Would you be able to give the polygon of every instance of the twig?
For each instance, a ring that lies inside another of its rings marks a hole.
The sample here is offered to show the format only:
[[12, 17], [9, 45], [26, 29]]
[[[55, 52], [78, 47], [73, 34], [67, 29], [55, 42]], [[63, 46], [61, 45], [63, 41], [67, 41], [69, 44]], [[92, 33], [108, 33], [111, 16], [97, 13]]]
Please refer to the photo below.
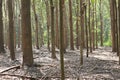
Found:
[[3, 73], [12, 69], [17, 68], [15, 69], [20, 69], [20, 65], [16, 65], [18, 66], [13, 66], [5, 69], [1, 71], [0, 72], [1, 73]]

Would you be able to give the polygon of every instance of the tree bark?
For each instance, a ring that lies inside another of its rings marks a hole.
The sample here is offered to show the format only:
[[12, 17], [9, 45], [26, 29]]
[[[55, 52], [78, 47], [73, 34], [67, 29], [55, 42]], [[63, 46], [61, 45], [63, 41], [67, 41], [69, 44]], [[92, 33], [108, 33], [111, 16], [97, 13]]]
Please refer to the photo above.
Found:
[[83, 29], [84, 23], [84, 21], [82, 20], [84, 17], [84, 9], [83, 0], [80, 0], [80, 31], [81, 29], [80, 34], [81, 38], [80, 39], [80, 64], [83, 65], [83, 49], [84, 45], [83, 42], [84, 42], [83, 35], [84, 37], [83, 33], [84, 27]]
[[71, 0], [69, 0], [69, 15], [70, 13], [69, 17], [69, 21], [70, 31], [70, 49], [73, 50], [74, 50], [74, 41], [73, 32], [73, 28], [72, 15], [72, 4]]
[[91, 36], [92, 38], [91, 33], [91, 25], [90, 27], [91, 23], [90, 17], [91, 19], [90, 14], [91, 16], [91, 5], [90, 0], [89, 1], [89, 20], [88, 24], [89, 28], [89, 38], [90, 50], [91, 54], [92, 52], [92, 40]]
[[96, 21], [95, 19], [96, 25], [95, 23], [96, 28], [95, 33], [95, 40], [96, 50], [98, 47], [98, 29], [97, 31], [98, 27], [98, 25], [97, 21], [98, 23], [97, 18], [97, 12], [96, 7], [97, 9], [97, 3], [96, 2], [98, 1], [95, 1], [95, 17]]
[[21, 0], [21, 16], [22, 20], [21, 18], [22, 23], [21, 21], [22, 26], [21, 24], [22, 30], [22, 43], [23, 57], [23, 65], [32, 66], [33, 64], [33, 57], [32, 46], [32, 42], [31, 37], [32, 39], [31, 34], [31, 22], [30, 11], [30, 7], [31, 3], [30, 0]]
[[50, 50], [50, 38], [49, 40], [50, 34], [49, 30], [50, 26], [50, 10], [48, 1], [45, 1], [46, 7], [47, 20], [47, 45], [49, 52]]
[[115, 52], [117, 51], [117, 45], [116, 47], [117, 43], [116, 45], [116, 39], [115, 26], [116, 28], [115, 23], [115, 15], [114, 4], [114, 0], [110, 0], [110, 9], [111, 21], [111, 31], [112, 43], [112, 51]]
[[36, 30], [35, 35], [36, 33], [35, 37], [36, 35], [36, 48], [39, 49], [39, 44], [38, 31], [39, 31], [38, 26], [38, 18], [36, 13], [35, 0], [33, 0], [33, 7], [32, 5], [33, 8], [35, 21]]
[[65, 79], [64, 70], [64, 38], [63, 35], [64, 37], [63, 31], [64, 33], [63, 29], [64, 31], [63, 20], [63, 13], [64, 9], [63, 11], [64, 6], [63, 8], [64, 2], [64, 0], [59, 0], [59, 4], [60, 14], [60, 56], [61, 70], [61, 80], [64, 80]]
[[12, 60], [16, 59], [15, 58], [14, 45], [14, 23], [13, 19], [14, 21], [13, 17], [13, 13], [12, 0], [8, 0], [8, 8], [9, 22], [9, 46], [11, 59]]
[[20, 48], [21, 44], [21, 26], [20, 28], [21, 24], [21, 10], [20, 1], [18, 0], [17, 1], [19, 9], [18, 22], [18, 48]]
[[3, 15], [2, 10], [2, 0], [0, 0], [0, 53], [4, 53], [5, 52], [4, 45], [4, 34], [3, 36], [4, 32], [3, 25], [3, 19], [2, 21], [3, 16], [1, 15]]
[[101, 40], [100, 45], [103, 46], [103, 22], [102, 9], [102, 1], [100, 0], [100, 42]]
[[52, 53], [51, 57], [54, 59], [56, 59], [55, 48], [55, 36], [54, 23], [54, 9], [53, 0], [50, 0], [51, 10], [51, 37], [52, 49]]
[[87, 5], [83, 6], [85, 7], [85, 21], [86, 33], [86, 46], [87, 50], [86, 54], [87, 58], [89, 54], [88, 55], [89, 51], [88, 44], [88, 31], [87, 18]]
[[76, 18], [77, 16], [76, 23], [76, 47], [78, 50], [80, 45], [78, 44], [80, 44], [79, 41], [79, 4], [78, 0], [76, 0], [77, 7]]
[[59, 32], [58, 25], [59, 27], [58, 22], [59, 24], [58, 15], [59, 15], [58, 12], [58, 0], [56, 0], [56, 47], [59, 48]]
[[92, 13], [92, 46], [94, 51], [95, 49], [95, 33], [94, 30], [95, 32], [94, 24], [95, 20], [94, 22], [94, 7], [95, 7], [93, 2], [92, 8], [93, 6], [92, 10], [93, 8]]
[[120, 0], [118, 0], [118, 5], [119, 17], [119, 66], [120, 64]]

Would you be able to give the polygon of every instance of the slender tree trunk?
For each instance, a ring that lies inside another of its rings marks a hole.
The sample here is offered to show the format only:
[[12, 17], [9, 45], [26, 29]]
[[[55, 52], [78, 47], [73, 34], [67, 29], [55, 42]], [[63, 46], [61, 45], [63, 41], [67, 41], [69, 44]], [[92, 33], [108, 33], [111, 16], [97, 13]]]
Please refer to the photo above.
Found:
[[78, 0], [76, 0], [77, 7], [77, 11], [76, 16], [77, 17], [76, 22], [76, 48], [79, 49], [79, 4]]
[[103, 22], [102, 9], [102, 1], [100, 0], [100, 31], [101, 29], [100, 34], [100, 41], [101, 41], [100, 45], [103, 46]]
[[88, 22], [89, 30], [89, 37], [90, 49], [91, 54], [92, 52], [92, 43], [91, 32], [91, 28], [90, 23], [91, 25], [91, 21], [90, 18], [91, 20], [90, 14], [91, 16], [91, 8], [90, 4], [91, 6], [90, 0], [89, 1], [89, 24]]
[[22, 30], [22, 43], [23, 57], [23, 64], [28, 66], [32, 66], [33, 64], [33, 57], [32, 46], [32, 42], [31, 38], [32, 40], [31, 33], [31, 22], [30, 11], [30, 7], [31, 3], [30, 0], [21, 0], [21, 6], [22, 4], [21, 9], [21, 16], [22, 20], [21, 18], [22, 23], [21, 21], [22, 26], [21, 24]]
[[70, 28], [70, 49], [73, 50], [74, 50], [74, 41], [73, 32], [73, 28], [72, 15], [72, 2], [71, 1], [73, 0], [69, 0], [69, 15], [70, 13], [69, 17], [70, 15], [69, 20], [69, 22], [70, 26], [69, 24]]
[[20, 2], [21, 1], [17, 0], [19, 9], [18, 22], [18, 48], [20, 48], [21, 42], [21, 26], [20, 28], [21, 24], [21, 9]]
[[117, 5], [116, 0], [114, 0], [114, 6], [115, 18], [115, 32], [116, 42], [115, 40], [116, 44], [116, 47], [117, 55], [119, 55], [119, 52], [118, 45], [119, 47], [118, 42], [118, 26], [117, 21], [118, 23], [117, 18], [118, 18], [117, 9]]
[[32, 5], [33, 8], [35, 21], [36, 30], [35, 35], [36, 33], [36, 48], [39, 49], [39, 43], [38, 32], [39, 28], [38, 30], [38, 18], [36, 13], [35, 0], [33, 0], [33, 7]]
[[120, 0], [118, 0], [118, 5], [119, 17], [119, 66], [120, 64]]
[[63, 20], [63, 13], [64, 9], [63, 11], [64, 6], [63, 8], [64, 2], [64, 0], [59, 0], [59, 4], [60, 14], [60, 56], [61, 70], [61, 80], [64, 80], [65, 79], [64, 70], [64, 38], [63, 35], [64, 37], [63, 31], [64, 33], [63, 29], [64, 31]]
[[15, 0], [13, 0], [12, 3], [13, 6], [15, 6], [15, 7], [11, 7], [13, 8], [13, 17], [14, 25], [13, 23], [14, 27], [14, 49], [16, 49], [16, 39], [17, 41], [16, 36], [16, 30], [17, 26], [16, 28], [17, 17], [17, 13], [15, 12], [17, 12], [16, 7], [16, 4]]
[[54, 9], [53, 0], [50, 0], [51, 10], [51, 37], [52, 49], [52, 53], [51, 57], [55, 59], [56, 58], [55, 49], [55, 36], [54, 23]]
[[86, 33], [86, 46], [87, 50], [86, 55], [88, 57], [89, 48], [88, 47], [88, 31], [87, 18], [87, 5], [85, 5], [85, 21]]
[[96, 35], [95, 40], [96, 38], [95, 42], [96, 40], [95, 45], [96, 43], [96, 48], [98, 48], [98, 32], [97, 28], [98, 30], [97, 18], [97, 12], [96, 7], [97, 9], [97, 3], [96, 2], [98, 1], [95, 1], [95, 16], [96, 22], [95, 20], [96, 24], [95, 23], [96, 28], [95, 33]]
[[58, 11], [58, 0], [56, 0], [56, 47], [59, 48], [59, 32], [58, 25], [59, 27], [58, 22], [59, 24], [58, 18], [58, 14], [59, 16]]
[[95, 32], [94, 23], [94, 2], [93, 4], [93, 8], [92, 12], [93, 10], [92, 15], [92, 45], [94, 51], [95, 49], [95, 35], [94, 30]]
[[115, 28], [115, 18], [114, 5], [114, 1], [112, 0], [110, 0], [110, 9], [111, 21], [111, 30], [112, 42], [112, 51], [115, 52], [117, 51], [116, 48], [117, 50], [116, 45], [116, 41]]
[[[4, 36], [4, 44], [7, 49], [7, 41], [8, 39], [7, 39], [7, 32], [9, 32], [7, 31], [7, 24], [6, 23], [7, 22], [7, 12], [6, 12], [7, 10], [6, 10], [6, 1], [5, 0], [4, 1], [2, 1], [2, 4], [4, 5], [3, 8], [4, 9], [4, 14], [5, 16], [2, 16], [4, 20], [3, 20], [3, 27], [4, 27], [3, 30], [6, 30], [6, 31], [4, 31], [5, 36]], [[2, 30], [1, 28], [0, 30]], [[2, 5], [1, 5], [2, 6]], [[1, 31], [0, 31], [1, 32]], [[1, 40], [2, 40], [2, 39]], [[0, 41], [1, 42], [1, 41]]]
[[83, 45], [84, 39], [83, 38], [84, 34], [83, 36], [84, 27], [83, 29], [84, 23], [84, 21], [82, 20], [84, 17], [84, 9], [83, 0], [80, 0], [80, 20], [81, 18], [80, 23], [81, 26], [80, 27], [81, 32], [80, 30], [80, 37], [81, 35], [80, 42], [80, 64], [83, 65]]
[[50, 12], [49, 5], [48, 1], [45, 1], [46, 6], [46, 10], [47, 20], [47, 45], [49, 52], [50, 50], [50, 39], [49, 41], [50, 34], [49, 30], [50, 26]]
[[15, 60], [15, 56], [14, 47], [14, 27], [13, 14], [12, 1], [13, 0], [8, 0], [8, 8], [9, 22], [9, 46], [10, 52], [11, 60]]
[[3, 36], [4, 31], [3, 26], [3, 22], [2, 17], [3, 19], [2, 13], [3, 15], [2, 10], [2, 0], [0, 0], [0, 53], [4, 53], [5, 52], [4, 45], [4, 34]]
[[66, 52], [67, 44], [68, 44], [67, 35], [68, 32], [67, 31], [68, 24], [67, 23], [67, 13], [65, 3], [63, 6], [64, 9], [63, 14], [63, 21], [64, 31], [63, 29], [64, 33], [63, 31], [64, 37], [64, 52]]

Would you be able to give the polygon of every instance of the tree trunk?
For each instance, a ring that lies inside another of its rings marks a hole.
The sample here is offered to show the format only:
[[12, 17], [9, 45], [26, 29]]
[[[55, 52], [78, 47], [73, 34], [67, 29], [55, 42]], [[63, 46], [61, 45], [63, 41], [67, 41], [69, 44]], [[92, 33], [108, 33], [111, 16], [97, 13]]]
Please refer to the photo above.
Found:
[[63, 21], [64, 31], [63, 29], [64, 33], [63, 31], [64, 37], [64, 52], [66, 52], [66, 48], [68, 47], [67, 43], [68, 45], [68, 39], [67, 41], [68, 37], [67, 34], [68, 36], [67, 28], [68, 30], [67, 17], [66, 5], [64, 3], [63, 8], [64, 8], [63, 11], [64, 9], [63, 14]]
[[64, 33], [63, 29], [64, 31], [63, 20], [63, 15], [64, 11], [63, 13], [64, 9], [63, 11], [64, 6], [63, 8], [64, 2], [64, 0], [59, 0], [59, 4], [60, 14], [60, 56], [61, 70], [61, 80], [64, 80], [65, 79], [64, 70], [64, 38], [63, 35], [64, 37], [63, 31]]
[[72, 15], [72, 4], [71, 0], [69, 0], [69, 15], [70, 13], [69, 17], [70, 15], [69, 20], [70, 32], [70, 49], [73, 50], [74, 50], [74, 41], [73, 32], [73, 28]]
[[91, 54], [92, 52], [92, 44], [91, 31], [91, 27], [90, 24], [91, 26], [91, 22], [90, 18], [91, 20], [90, 14], [91, 16], [91, 6], [90, 5], [91, 5], [90, 1], [92, 0], [89, 0], [89, 23], [88, 22], [89, 30], [89, 38], [90, 50]]
[[84, 21], [82, 20], [84, 17], [84, 9], [83, 0], [80, 0], [80, 26], [81, 24], [80, 28], [81, 32], [80, 30], [80, 37], [81, 35], [80, 42], [80, 64], [83, 65], [83, 51], [84, 43], [83, 45], [84, 39], [83, 38], [84, 34], [83, 36], [84, 27], [83, 29], [84, 23]]
[[115, 41], [116, 43], [116, 47], [117, 55], [119, 55], [119, 52], [118, 45], [119, 47], [118, 42], [118, 26], [117, 22], [119, 22], [117, 20], [118, 16], [117, 11], [118, 13], [117, 9], [117, 5], [116, 0], [114, 0], [114, 6], [115, 18], [115, 33], [116, 41]]
[[35, 0], [33, 0], [33, 7], [32, 5], [33, 8], [35, 21], [36, 30], [35, 35], [36, 33], [36, 48], [39, 49], [39, 43], [38, 32], [39, 28], [38, 30], [38, 18], [36, 13]]
[[118, 0], [118, 5], [119, 17], [119, 66], [120, 64], [120, 0]]
[[50, 10], [48, 1], [45, 1], [46, 7], [47, 20], [47, 45], [49, 52], [50, 50], [50, 39], [49, 41], [50, 34], [49, 30], [50, 26]]
[[87, 18], [87, 5], [83, 6], [85, 7], [85, 21], [86, 33], [86, 46], [87, 50], [86, 55], [88, 58], [88, 50], [89, 52], [88, 43], [88, 31]]
[[32, 46], [32, 42], [31, 37], [32, 39], [31, 34], [31, 24], [30, 9], [30, 4], [31, 6], [30, 0], [21, 0], [21, 6], [22, 4], [21, 9], [21, 19], [22, 17], [21, 22], [22, 20], [21, 24], [22, 22], [21, 28], [22, 26], [22, 43], [23, 57], [23, 64], [28, 66], [32, 66], [33, 64], [33, 57]]
[[16, 6], [16, 2], [13, 0], [12, 2], [12, 6], [15, 6], [15, 7], [11, 7], [13, 8], [13, 17], [14, 25], [13, 23], [14, 29], [14, 49], [16, 49], [16, 39], [17, 41], [16, 36], [16, 30], [17, 26], [16, 28], [17, 18], [17, 13], [15, 12], [17, 12], [16, 8], [15, 9]]
[[115, 52], [117, 51], [116, 45], [116, 41], [115, 28], [115, 18], [114, 5], [114, 1], [112, 0], [110, 0], [110, 9], [111, 21], [111, 30], [112, 42], [112, 51]]
[[102, 1], [100, 0], [100, 41], [101, 41], [100, 45], [103, 46], [103, 22], [102, 9]]
[[59, 32], [58, 25], [59, 27], [58, 22], [59, 24], [58, 18], [58, 14], [59, 16], [58, 11], [58, 0], [56, 0], [56, 47], [59, 48]]
[[78, 0], [76, 0], [77, 7], [76, 18], [77, 16], [76, 23], [76, 48], [79, 49], [79, 45], [80, 47], [79, 42], [79, 4]]
[[51, 10], [51, 37], [52, 49], [52, 54], [51, 56], [54, 60], [56, 58], [55, 49], [55, 36], [54, 23], [54, 9], [53, 0], [50, 0]]
[[95, 32], [94, 23], [94, 2], [92, 6], [93, 7], [92, 14], [92, 45], [94, 51], [95, 49], [95, 35], [94, 30]]
[[98, 30], [97, 18], [97, 12], [96, 7], [97, 9], [97, 3], [96, 2], [98, 1], [95, 1], [95, 17], [96, 21], [95, 19], [96, 25], [95, 23], [96, 28], [95, 33], [96, 37], [95, 38], [96, 50], [98, 47], [98, 32], [97, 28]]
[[0, 53], [4, 53], [5, 52], [4, 45], [4, 37], [3, 32], [4, 34], [3, 29], [4, 31], [3, 26], [3, 22], [2, 18], [3, 20], [2, 13], [3, 15], [2, 10], [2, 0], [0, 0]]
[[18, 48], [20, 48], [21, 42], [21, 26], [20, 28], [21, 24], [21, 9], [20, 2], [21, 1], [17, 0], [19, 9], [18, 22]]
[[12, 60], [16, 59], [15, 58], [14, 45], [14, 24], [13, 17], [13, 13], [12, 0], [8, 0], [8, 8], [9, 22], [9, 46], [11, 59]]

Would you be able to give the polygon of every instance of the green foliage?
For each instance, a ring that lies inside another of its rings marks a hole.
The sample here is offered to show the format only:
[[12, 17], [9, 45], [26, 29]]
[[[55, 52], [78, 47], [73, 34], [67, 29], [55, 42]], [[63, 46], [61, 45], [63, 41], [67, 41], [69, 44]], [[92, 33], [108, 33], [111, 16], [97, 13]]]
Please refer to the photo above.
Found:
[[94, 4], [95, 2], [95, 0], [91, 0], [91, 3]]
[[108, 39], [108, 41], [104, 42], [104, 46], [108, 46], [111, 47], [112, 46], [112, 42], [111, 39]]

